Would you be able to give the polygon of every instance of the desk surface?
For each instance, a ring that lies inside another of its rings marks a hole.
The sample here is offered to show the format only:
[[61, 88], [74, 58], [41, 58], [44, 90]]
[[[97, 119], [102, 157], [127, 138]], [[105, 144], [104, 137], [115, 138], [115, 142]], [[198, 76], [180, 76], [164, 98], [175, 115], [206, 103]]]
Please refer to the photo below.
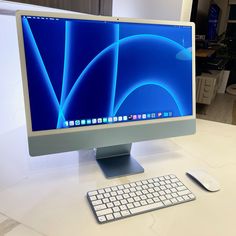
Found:
[[[38, 171], [17, 184], [0, 192], [0, 212], [21, 223], [35, 232], [32, 236], [37, 235], [55, 236], [98, 235], [146, 235], [172, 236], [186, 235], [197, 236], [201, 235], [214, 236], [236, 235], [235, 219], [236, 205], [235, 201], [236, 197], [236, 126], [201, 120], [197, 120], [197, 135], [133, 144], [133, 154], [145, 169], [145, 173], [111, 180], [105, 179], [90, 152], [79, 151], [78, 166], [59, 167], [46, 170]], [[198, 197], [195, 201], [143, 214], [102, 225], [98, 225], [85, 197], [87, 191], [98, 188], [161, 175], [170, 173], [176, 174], [193, 192]], [[191, 181], [184, 173], [191, 168], [201, 168], [206, 170], [221, 183], [221, 191], [214, 193], [207, 192]], [[20, 232], [14, 235], [21, 236]]]

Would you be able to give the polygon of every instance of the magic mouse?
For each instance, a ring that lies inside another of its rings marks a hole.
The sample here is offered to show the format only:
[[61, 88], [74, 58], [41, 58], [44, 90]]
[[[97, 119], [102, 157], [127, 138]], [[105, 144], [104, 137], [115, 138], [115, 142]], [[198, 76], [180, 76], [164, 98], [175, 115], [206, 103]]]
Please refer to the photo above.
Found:
[[220, 190], [220, 186], [218, 182], [210, 175], [205, 171], [204, 170], [200, 170], [196, 169], [197, 170], [190, 170], [185, 173], [192, 178], [197, 183], [201, 185], [202, 187], [211, 192], [219, 191]]

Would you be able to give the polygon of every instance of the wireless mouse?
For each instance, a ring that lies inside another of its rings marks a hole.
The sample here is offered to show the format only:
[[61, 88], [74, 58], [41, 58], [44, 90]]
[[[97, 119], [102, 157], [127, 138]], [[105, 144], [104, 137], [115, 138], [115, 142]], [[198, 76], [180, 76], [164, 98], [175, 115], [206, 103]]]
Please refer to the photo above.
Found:
[[215, 192], [220, 190], [220, 186], [217, 180], [210, 175], [210, 174], [203, 170], [198, 170], [198, 169], [196, 170], [190, 170], [186, 172], [187, 175], [197, 183], [207, 190], [211, 192]]

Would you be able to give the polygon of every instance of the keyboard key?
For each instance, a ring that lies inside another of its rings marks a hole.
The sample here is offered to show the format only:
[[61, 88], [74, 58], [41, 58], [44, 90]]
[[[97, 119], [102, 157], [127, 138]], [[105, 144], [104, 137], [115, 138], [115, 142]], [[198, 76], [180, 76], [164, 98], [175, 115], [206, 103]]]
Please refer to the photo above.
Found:
[[137, 195], [133, 192], [132, 191], [129, 195], [131, 196], [129, 197], [135, 197]]
[[116, 206], [120, 206], [121, 205], [120, 201], [115, 201], [114, 204]]
[[153, 194], [149, 193], [148, 195], [147, 193], [147, 198], [153, 198]]
[[119, 212], [120, 210], [120, 208], [118, 207], [114, 207], [112, 208], [113, 212]]
[[155, 197], [153, 198], [154, 202], [159, 202], [161, 200], [157, 197]]
[[154, 189], [156, 192], [152, 194], [156, 197], [155, 194], [158, 194], [157, 196], [159, 196], [159, 195], [158, 191], [159, 193], [160, 189], [159, 187], [155, 187]]
[[92, 191], [88, 193], [89, 196], [93, 196], [98, 194], [98, 192], [96, 191]]
[[111, 188], [113, 192], [114, 191], [117, 191], [118, 189], [116, 186]]
[[130, 204], [127, 204], [128, 209], [134, 208], [134, 205], [132, 203], [128, 203]]
[[139, 197], [143, 200], [147, 199], [147, 196], [146, 195], [142, 195]]
[[108, 209], [100, 210], [101, 211], [96, 211], [96, 213], [98, 217], [101, 216], [109, 214], [113, 213], [112, 212], [112, 211], [109, 207]]
[[121, 205], [120, 208], [122, 210], [127, 210], [127, 206], [129, 205], [125, 206], [127, 205]]
[[111, 194], [110, 192], [111, 196], [117, 196], [117, 192], [111, 192]]
[[115, 205], [111, 202], [110, 202], [106, 204], [107, 208], [111, 208]]
[[154, 180], [153, 179], [149, 179], [148, 182], [149, 183], [154, 183]]
[[147, 185], [143, 185], [142, 188], [144, 190], [148, 189], [148, 186]]
[[147, 194], [150, 193], [146, 190], [142, 190], [142, 194]]
[[186, 195], [192, 193], [188, 190], [182, 190], [184, 191], [179, 191], [178, 194], [180, 196]]
[[108, 207], [104, 204], [100, 204], [102, 205], [98, 205], [94, 207], [95, 211], [97, 211], [102, 210], [107, 208]]
[[126, 188], [130, 188], [131, 187], [130, 184], [124, 184], [125, 189]]
[[119, 190], [123, 190], [124, 188], [124, 186], [123, 185], [119, 185], [118, 188]]
[[162, 191], [159, 191], [160, 196], [161, 195], [165, 195], [165, 192], [161, 190]]
[[177, 197], [177, 199], [180, 203], [181, 202], [185, 200], [181, 197]]
[[103, 199], [104, 198], [102, 194], [100, 194], [96, 196], [98, 200], [99, 199]]
[[167, 206], [171, 205], [171, 201], [170, 200], [166, 200], [162, 202]]
[[134, 202], [134, 206], [137, 207], [141, 206], [142, 205], [138, 202]]
[[94, 200], [96, 201], [92, 201], [93, 206], [99, 205], [102, 204], [102, 200]]
[[130, 211], [132, 214], [136, 214], [141, 212], [145, 212], [146, 211], [156, 209], [161, 208], [165, 205], [161, 202], [157, 202], [159, 203], [150, 204], [150, 205], [141, 206], [136, 208], [130, 209]]
[[120, 213], [121, 212], [116, 212], [112, 215], [114, 215], [114, 218], [118, 218], [122, 217]]
[[121, 215], [123, 216], [127, 216], [130, 215], [130, 212], [127, 210], [123, 211], [121, 211]]
[[112, 191], [111, 188], [107, 187], [109, 188], [105, 188], [105, 192], [107, 192], [107, 193]]
[[151, 199], [147, 199], [147, 203], [150, 204], [154, 203], [155, 202]]
[[104, 198], [103, 200], [102, 198], [103, 203], [108, 203], [109, 201], [109, 199], [108, 198]]
[[177, 198], [174, 198], [170, 199], [173, 204], [175, 204], [179, 202], [175, 199]]
[[130, 189], [124, 189], [124, 193], [130, 193]]
[[105, 222], [106, 221], [106, 217], [105, 216], [102, 216], [98, 217], [98, 220], [101, 222]]
[[171, 196], [175, 198], [179, 196], [178, 195], [177, 193], [172, 193]]
[[114, 197], [110, 197], [109, 199], [111, 202], [116, 201], [116, 198]]
[[183, 200], [190, 200], [190, 198], [186, 195], [182, 197], [185, 199]]
[[176, 178], [174, 178], [170, 180], [172, 181], [170, 182], [175, 183], [180, 181]]
[[189, 199], [195, 199], [195, 196], [192, 194], [187, 195], [191, 198]]
[[136, 194], [138, 196], [142, 195], [142, 192], [141, 191], [137, 191]]
[[109, 215], [106, 215], [107, 220], [113, 220], [114, 218], [112, 214], [107, 214]]
[[105, 193], [104, 196], [105, 198], [109, 198], [111, 196], [110, 193]]
[[99, 189], [101, 190], [98, 190], [99, 195], [100, 194], [104, 194], [105, 193], [104, 189]]
[[90, 197], [91, 201], [93, 201], [97, 200], [97, 197], [96, 196], [92, 196]]
[[164, 195], [159, 197], [161, 201], [167, 200], [166, 199], [166, 197]]
[[134, 200], [137, 202], [141, 200], [142, 199], [138, 196], [136, 196], [135, 198], [134, 196]]
[[147, 205], [147, 202], [145, 200], [143, 200], [141, 201], [140, 202], [142, 206], [144, 205]]
[[167, 187], [163, 185], [161, 186], [160, 187], [161, 190], [165, 190], [166, 188]]
[[135, 192], [137, 190], [133, 187], [131, 187], [130, 190], [130, 192]]
[[122, 205], [124, 205], [128, 203], [129, 202], [125, 199], [124, 199], [120, 201]]
[[180, 191], [188, 189], [183, 185], [176, 188], [179, 192]]
[[126, 200], [130, 203], [134, 202], [134, 199], [133, 198], [129, 198]]
[[118, 200], [122, 200], [123, 199], [122, 195], [119, 195], [115, 198]]
[[124, 193], [123, 190], [118, 190], [117, 193], [118, 194], [120, 195]]
[[170, 194], [172, 192], [168, 189], [166, 190], [165, 191], [166, 194]]

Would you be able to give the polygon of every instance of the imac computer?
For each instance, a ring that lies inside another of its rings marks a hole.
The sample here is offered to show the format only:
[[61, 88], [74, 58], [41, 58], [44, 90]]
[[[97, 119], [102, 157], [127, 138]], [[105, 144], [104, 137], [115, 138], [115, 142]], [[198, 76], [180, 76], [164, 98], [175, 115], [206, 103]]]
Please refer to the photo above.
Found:
[[186, 135], [195, 133], [196, 120], [195, 115], [195, 61], [194, 24], [190, 22], [175, 22], [107, 17], [87, 15], [20, 11], [16, 13], [17, 23], [27, 125], [29, 152], [33, 156], [84, 149], [96, 149], [96, 159], [107, 177], [119, 176], [143, 172], [143, 168], [130, 156], [131, 144], [135, 142]]

